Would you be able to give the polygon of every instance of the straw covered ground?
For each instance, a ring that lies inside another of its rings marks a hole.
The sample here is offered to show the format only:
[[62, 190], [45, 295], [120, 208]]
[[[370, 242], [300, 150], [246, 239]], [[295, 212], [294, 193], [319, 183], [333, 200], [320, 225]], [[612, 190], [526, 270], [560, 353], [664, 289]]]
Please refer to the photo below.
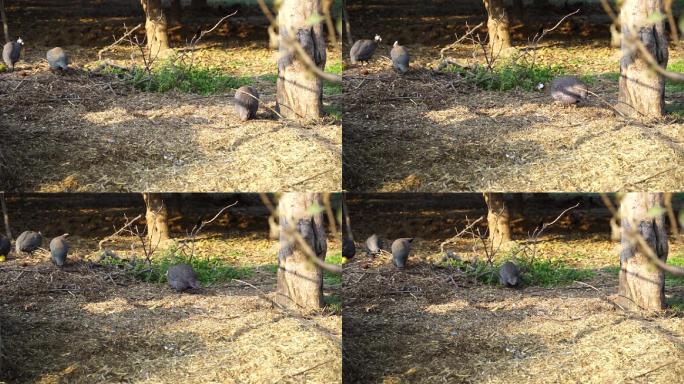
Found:
[[[16, 31], [25, 41], [23, 56], [14, 73], [0, 73], [0, 114], [4, 133], [0, 162], [1, 188], [8, 191], [222, 191], [339, 190], [341, 183], [341, 124], [336, 113], [341, 98], [326, 87], [325, 108], [331, 114], [321, 120], [302, 124], [278, 119], [271, 109], [275, 107], [276, 51], [268, 46], [266, 18], [247, 6], [238, 9], [238, 14], [200, 42], [194, 55], [194, 68], [211, 68], [225, 77], [232, 77], [236, 85], [215, 94], [205, 95], [173, 91], [162, 93], [144, 92], [116, 77], [99, 71], [98, 51], [123, 34], [125, 24], [130, 28], [142, 21], [142, 11], [120, 0], [103, 6], [92, 3], [64, 7], [63, 2], [41, 2], [30, 10], [8, 7]], [[221, 10], [184, 14], [180, 25], [172, 24], [171, 41], [181, 54], [189, 55], [186, 44], [197, 28], [209, 29], [223, 14]], [[246, 82], [252, 83], [261, 93], [262, 104], [256, 120], [242, 123], [233, 113], [233, 89]], [[64, 75], [51, 73], [44, 58], [45, 50], [59, 44], [70, 53], [74, 70]], [[103, 53], [102, 58], [120, 66], [143, 65], [138, 49], [125, 43]], [[328, 65], [339, 66], [340, 51], [330, 48]]]
[[[338, 310], [329, 308], [305, 317], [274, 305], [276, 242], [268, 239], [268, 229], [263, 212], [246, 209], [230, 209], [228, 216], [201, 234], [197, 241], [197, 258], [214, 257], [241, 272], [240, 279], [208, 284], [197, 294], [178, 294], [165, 284], [147, 283], [135, 279], [116, 268], [99, 264], [98, 241], [112, 233], [112, 225], [121, 226], [123, 213], [132, 218], [138, 212], [122, 209], [63, 211], [63, 224], [56, 226], [47, 222], [42, 214], [56, 212], [50, 209], [34, 214], [28, 213], [15, 225], [36, 227], [42, 223], [43, 232], [50, 236], [69, 228], [72, 232], [70, 261], [62, 271], [54, 267], [45, 252], [19, 257], [10, 253], [10, 260], [0, 265], [0, 329], [5, 355], [1, 381], [16, 383], [99, 383], [124, 382], [159, 383], [258, 383], [341, 382], [341, 317]], [[140, 249], [130, 250], [136, 239], [124, 236], [107, 244], [120, 256], [130, 258], [135, 251], [140, 258]], [[340, 254], [339, 242], [330, 238], [328, 254]], [[325, 291], [326, 296], [338, 294], [339, 286], [328, 285]], [[173, 228], [177, 241], [185, 242], [178, 227]], [[215, 211], [199, 211], [205, 218]], [[192, 219], [182, 224], [192, 226]]]
[[[450, 198], [433, 199], [433, 204], [419, 211], [412, 204], [419, 205], [420, 198], [371, 198], [367, 195], [361, 199], [350, 197], [349, 208], [357, 244], [374, 232], [384, 239], [417, 236], [407, 269], [398, 272], [387, 256], [373, 257], [361, 252], [345, 267], [343, 291], [344, 372], [345, 382], [384, 383], [578, 383], [620, 382], [667, 383], [679, 381], [684, 372], [679, 362], [684, 356], [684, 321], [681, 310], [672, 309], [661, 315], [648, 317], [623, 312], [611, 303], [617, 289], [617, 245], [607, 235], [607, 211], [602, 208], [579, 208], [573, 221], [565, 217], [542, 238], [538, 247], [541, 258], [555, 259], [567, 265], [594, 274], [580, 283], [546, 288], [535, 286], [512, 289], [486, 285], [440, 262], [439, 243], [456, 234], [454, 227], [463, 228], [465, 214], [474, 219], [484, 213], [474, 202], [439, 204]], [[565, 205], [547, 202], [524, 211], [529, 217], [515, 225], [515, 237], [519, 239], [542, 218], [547, 221], [556, 216]], [[484, 256], [476, 241], [462, 239], [447, 247], [466, 260]], [[666, 296], [670, 302], [682, 302], [684, 287], [666, 283]], [[684, 257], [684, 248], [681, 241], [671, 243], [670, 257]]]
[[[537, 53], [537, 67], [557, 67], [562, 73], [581, 76], [601, 99], [592, 96], [586, 103], [575, 108], [556, 106], [544, 92], [515, 89], [510, 91], [488, 91], [476, 86], [457, 73], [434, 70], [441, 64], [440, 51], [454, 41], [454, 33], [464, 35], [466, 22], [472, 27], [483, 20], [477, 8], [458, 13], [459, 4], [419, 7], [399, 1], [392, 5], [367, 5], [357, 5], [349, 9], [357, 38], [371, 38], [377, 32], [384, 40], [369, 65], [351, 65], [345, 70], [344, 157], [344, 189], [352, 191], [567, 191], [645, 190], [679, 190], [684, 173], [684, 121], [681, 116], [684, 108], [684, 92], [680, 86], [666, 87], [666, 107], [670, 114], [661, 121], [644, 125], [620, 118], [601, 100], [616, 103], [619, 65], [619, 51], [609, 47], [608, 22], [598, 9], [583, 7], [581, 13], [542, 40]], [[530, 10], [527, 24], [514, 23], [514, 44], [521, 46], [541, 27], [551, 27], [565, 11], [543, 13]], [[445, 56], [467, 67], [484, 62], [479, 45], [460, 44], [444, 52]], [[406, 46], [411, 54], [411, 70], [402, 77], [392, 70], [389, 52], [395, 39]], [[670, 49], [670, 63], [683, 64], [682, 49]], [[371, 22], [375, 16], [387, 21], [381, 24]]]

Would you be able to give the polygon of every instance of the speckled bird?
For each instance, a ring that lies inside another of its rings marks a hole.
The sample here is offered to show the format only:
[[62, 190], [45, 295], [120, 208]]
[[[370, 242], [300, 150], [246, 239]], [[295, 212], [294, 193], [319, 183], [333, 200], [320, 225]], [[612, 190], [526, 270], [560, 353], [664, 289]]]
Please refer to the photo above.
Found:
[[359, 62], [368, 62], [372, 57], [378, 45], [383, 39], [377, 34], [374, 39], [370, 40], [366, 39], [358, 40], [354, 43], [350, 51], [350, 55], [351, 63], [355, 64]]
[[14, 71], [15, 65], [20, 59], [21, 51], [24, 44], [23, 40], [19, 37], [16, 41], [12, 42], [7, 42], [3, 47], [3, 52], [2, 54], [5, 65], [12, 71]]
[[234, 98], [235, 106], [235, 110], [240, 120], [244, 121], [255, 118], [259, 105], [259, 93], [253, 86], [241, 86], [236, 92]]
[[409, 65], [410, 57], [408, 52], [405, 47], [401, 46], [396, 40], [390, 53], [394, 68], [401, 73], [406, 73], [409, 69]]

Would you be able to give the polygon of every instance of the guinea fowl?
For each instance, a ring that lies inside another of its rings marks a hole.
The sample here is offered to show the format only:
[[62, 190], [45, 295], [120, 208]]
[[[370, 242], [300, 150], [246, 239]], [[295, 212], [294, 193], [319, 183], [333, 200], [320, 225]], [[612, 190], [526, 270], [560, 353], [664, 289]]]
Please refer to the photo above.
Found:
[[588, 97], [588, 86], [576, 77], [572, 76], [563, 76], [554, 79], [550, 85], [550, 93], [553, 99], [563, 104], [569, 105], [578, 103]]
[[11, 243], [9, 239], [5, 236], [1, 234], [0, 235], [0, 258], [5, 258], [9, 253], [11, 249]]
[[25, 231], [20, 234], [16, 241], [16, 251], [18, 254], [23, 252], [31, 254], [42, 245], [43, 239], [41, 232]]
[[343, 239], [342, 256], [348, 259], [352, 258], [355, 256], [356, 248], [355, 244], [353, 240], [347, 236], [344, 236]]
[[391, 248], [393, 258], [393, 262], [396, 267], [400, 269], [404, 269], [405, 268], [410, 251], [411, 245], [413, 238], [399, 238], [392, 243]]
[[240, 120], [244, 121], [255, 118], [259, 105], [259, 93], [253, 86], [241, 86], [236, 92], [234, 97], [235, 101], [235, 109]]
[[376, 254], [380, 252], [382, 248], [382, 242], [378, 237], [376, 234], [372, 234], [372, 235], [368, 237], [365, 243], [366, 245], [367, 251], [371, 254]]
[[12, 42], [7, 42], [3, 47], [3, 52], [2, 54], [5, 65], [12, 71], [14, 71], [15, 65], [19, 60], [22, 48], [24, 44], [23, 40], [19, 37], [16, 41]]
[[56, 47], [47, 51], [46, 57], [51, 70], [67, 70], [69, 63], [69, 59], [67, 53], [60, 47]]
[[401, 73], [405, 73], [409, 70], [409, 65], [410, 57], [407, 50], [397, 42], [396, 40], [390, 53], [391, 58], [395, 69]]
[[350, 51], [351, 64], [355, 64], [358, 62], [368, 62], [372, 57], [378, 45], [382, 40], [380, 36], [376, 35], [374, 39], [370, 40], [366, 39], [358, 40], [354, 43]]
[[513, 262], [507, 261], [500, 267], [499, 272], [499, 279], [501, 284], [507, 287], [517, 287], [520, 283], [520, 272], [517, 266]]
[[167, 272], [167, 279], [170, 286], [178, 292], [195, 289], [200, 289], [201, 286], [192, 267], [188, 264], [183, 263], [170, 267]]
[[70, 234], [64, 234], [54, 238], [49, 243], [52, 262], [57, 266], [61, 268], [65, 264], [68, 252], [70, 247], [66, 241], [66, 237]]

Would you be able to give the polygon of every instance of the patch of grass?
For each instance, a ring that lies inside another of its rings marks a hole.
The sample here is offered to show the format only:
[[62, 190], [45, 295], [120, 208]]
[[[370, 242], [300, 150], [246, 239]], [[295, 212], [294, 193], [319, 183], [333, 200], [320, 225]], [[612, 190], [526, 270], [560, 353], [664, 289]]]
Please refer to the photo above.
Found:
[[253, 83], [252, 79], [248, 77], [237, 77], [231, 76], [216, 68], [206, 67], [189, 66], [169, 60], [153, 68], [148, 72], [145, 68], [136, 67], [130, 72], [115, 68], [109, 69], [112, 73], [122, 78], [142, 91], [159, 93], [168, 92], [174, 90], [179, 92], [206, 95], [221, 93], [245, 85], [249, 85]]
[[620, 267], [618, 266], [610, 266], [602, 268], [601, 267], [601, 271], [613, 275], [617, 277], [619, 275]]
[[445, 71], [457, 73], [464, 77], [465, 81], [480, 88], [495, 91], [509, 91], [515, 89], [519, 89], [531, 91], [537, 88], [538, 84], [550, 82], [554, 77], [564, 73], [563, 67], [557, 66], [529, 66], [512, 61], [508, 61], [490, 69], [481, 65], [476, 65], [470, 68], [466, 68], [458, 66], [448, 66]]
[[4, 63], [0, 63], [0, 73], [7, 72], [9, 69]]
[[323, 106], [323, 110], [326, 115], [331, 116], [335, 118], [335, 120], [339, 121], [342, 120], [342, 114], [343, 112], [341, 107], [339, 106], [333, 105]]
[[[675, 276], [671, 274], [665, 273], [665, 283], [666, 287], [684, 287], [684, 276]], [[684, 254], [679, 254], [669, 258], [668, 257], [667, 264], [676, 266], [684, 268]]]
[[340, 314], [342, 311], [342, 299], [340, 295], [327, 295], [325, 296], [324, 297], [324, 302], [326, 309], [336, 314]]
[[[342, 276], [339, 274], [335, 274], [324, 270], [324, 277], [323, 277], [325, 285], [338, 285], [342, 283]], [[324, 260], [328, 263], [338, 265], [343, 265], [344, 259], [340, 251], [331, 255], [327, 255], [326, 260]]]
[[[536, 259], [534, 260], [522, 258], [512, 260], [510, 256], [505, 256], [500, 260], [495, 261], [493, 266], [487, 262], [479, 260], [472, 262], [456, 260], [450, 260], [442, 264], [458, 268], [465, 271], [466, 275], [473, 277], [486, 284], [493, 285], [499, 285], [499, 280], [498, 271], [502, 264], [509, 260], [514, 262], [521, 269], [523, 286], [530, 286], [553, 287], [569, 284], [576, 280], [580, 281], [589, 279], [594, 276], [594, 272], [590, 270], [582, 270], [569, 267], [566, 263], [560, 260], [548, 259]], [[511, 255], [516, 254], [515, 249], [513, 249], [507, 254]]]
[[276, 84], [277, 82], [278, 75], [274, 73], [272, 74], [267, 74], [259, 76], [259, 79], [265, 82]]
[[235, 267], [227, 264], [222, 260], [214, 257], [204, 258], [200, 258], [196, 257], [191, 260], [187, 257], [179, 255], [176, 247], [170, 247], [159, 255], [153, 258], [149, 264], [143, 260], [132, 262], [126, 260], [108, 259], [104, 262], [110, 265], [118, 266], [126, 269], [128, 273], [139, 280], [152, 283], [167, 283], [166, 273], [170, 267], [182, 263], [186, 263], [191, 265], [197, 275], [198, 279], [204, 285], [219, 282], [225, 282], [234, 279], [243, 279], [252, 276], [254, 269], [250, 267]]
[[684, 298], [676, 297], [671, 297], [673, 298], [666, 299], [666, 304], [669, 309], [672, 310], [679, 312], [684, 312]]
[[[667, 92], [671, 92], [684, 93], [684, 82], [678, 82], [666, 79], [666, 83], [665, 87]], [[684, 73], [684, 60], [678, 60], [672, 62], [668, 64], [668, 70], [681, 73]]]

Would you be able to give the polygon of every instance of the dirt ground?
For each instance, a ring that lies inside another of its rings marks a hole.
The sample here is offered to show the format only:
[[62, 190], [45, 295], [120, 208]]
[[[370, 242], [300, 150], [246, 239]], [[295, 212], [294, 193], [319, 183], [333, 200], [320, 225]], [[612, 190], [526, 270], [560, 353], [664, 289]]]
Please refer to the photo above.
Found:
[[[585, 204], [573, 217], [565, 217], [545, 235], [538, 246], [541, 257], [560, 260], [573, 267], [595, 271], [594, 277], [583, 282], [595, 288], [578, 283], [552, 288], [530, 286], [519, 289], [507, 289], [478, 282], [453, 268], [440, 265], [439, 243], [456, 234], [454, 227], [464, 228], [466, 214], [472, 220], [485, 213], [476, 197], [451, 198], [444, 196], [417, 210], [422, 197], [396, 198], [349, 195], [348, 204], [357, 245], [373, 232], [385, 239], [416, 235], [408, 268], [402, 272], [395, 269], [387, 256], [372, 257], [361, 251], [345, 268], [343, 287], [344, 381], [350, 383], [604, 383], [609, 382], [668, 383], [681, 381], [684, 370], [678, 362], [684, 357], [684, 319], [680, 311], [671, 310], [659, 316], [645, 317], [624, 312], [610, 303], [617, 290], [617, 276], [603, 268], [617, 266], [617, 244], [609, 239], [606, 209]], [[568, 204], [545, 200], [533, 207], [526, 207], [525, 214], [529, 218], [514, 224], [514, 238], [524, 239], [527, 231], [543, 219], [547, 222]], [[466, 259], [483, 253], [472, 240], [461, 240], [448, 247]], [[666, 289], [667, 300], [684, 298], [684, 287], [669, 284]], [[684, 255], [682, 241], [672, 241], [669, 256]]]
[[[233, 267], [250, 267], [254, 271], [241, 282], [216, 283], [206, 286], [198, 294], [178, 294], [168, 286], [135, 280], [117, 270], [97, 264], [100, 253], [97, 242], [113, 232], [113, 225], [121, 226], [124, 214], [134, 217], [140, 210], [116, 207], [64, 211], [59, 225], [47, 218], [60, 213], [59, 209], [35, 202], [27, 204], [15, 226], [42, 228], [47, 237], [66, 230], [72, 231], [70, 260], [63, 270], [55, 269], [44, 252], [17, 258], [10, 254], [10, 260], [0, 265], [0, 324], [6, 364], [0, 378], [13, 383], [103, 383], [107, 382], [188, 383], [341, 382], [341, 316], [337, 310], [330, 309], [304, 317], [273, 305], [272, 300], [276, 284], [272, 266], [276, 260], [276, 242], [268, 239], [268, 229], [263, 209], [235, 209], [202, 234], [197, 242], [197, 257], [217, 256]], [[131, 257], [133, 238], [119, 237], [110, 246], [122, 257]], [[175, 219], [172, 228], [176, 241], [187, 241], [181, 228], [194, 224], [193, 218]], [[328, 253], [340, 253], [339, 241], [330, 238]], [[196, 211], [204, 217], [214, 214], [214, 207], [207, 206]], [[339, 285], [325, 288], [325, 296], [339, 294]]]
[[[113, 77], [91, 73], [97, 68], [98, 51], [123, 34], [125, 24], [130, 28], [143, 21], [138, 3], [121, 0], [116, 2], [73, 2], [65, 7], [64, 2], [21, 2], [22, 11], [8, 4], [8, 13], [14, 32], [25, 40], [22, 58], [15, 73], [0, 73], [0, 114], [4, 131], [0, 163], [1, 189], [8, 191], [75, 192], [132, 191], [212, 191], [339, 190], [341, 185], [341, 121], [332, 115], [320, 121], [303, 124], [278, 120], [270, 109], [275, 107], [275, 73], [276, 51], [268, 47], [265, 18], [252, 8], [239, 6], [238, 14], [199, 43], [195, 56], [195, 65], [219, 68], [231, 76], [252, 78], [264, 102], [257, 119], [243, 123], [234, 115], [232, 93], [210, 96], [171, 92], [162, 94], [141, 92]], [[182, 14], [181, 25], [171, 21], [171, 40], [174, 47], [183, 48], [198, 28], [209, 29], [229, 9]], [[44, 58], [45, 50], [59, 44], [69, 52], [75, 70], [65, 75], [51, 74]], [[131, 47], [117, 47], [104, 53], [102, 58], [128, 67], [132, 58], [140, 65], [140, 55]], [[337, 110], [341, 98], [331, 94], [325, 97], [326, 108]], [[328, 63], [340, 62], [340, 51], [330, 48]]]
[[[454, 41], [454, 32], [463, 35], [467, 21], [471, 27], [483, 20], [478, 8], [436, 2], [427, 8], [396, 0], [390, 4], [355, 4], [349, 8], [355, 38], [370, 38], [376, 33], [383, 35], [383, 41], [370, 65], [349, 66], [345, 71], [344, 158], [344, 189], [351, 191], [419, 191], [430, 192], [453, 191], [551, 191], [678, 190], [684, 177], [684, 119], [673, 113], [661, 122], [642, 125], [616, 117], [612, 110], [595, 97], [577, 108], [557, 106], [544, 92], [511, 91], [507, 92], [485, 91], [464, 82], [459, 75], [433, 71], [440, 64], [440, 50]], [[537, 55], [537, 63], [563, 66], [566, 73], [593, 77], [589, 88], [610, 104], [617, 100], [617, 82], [615, 75], [619, 70], [619, 51], [610, 48], [607, 21], [595, 8], [584, 8], [583, 12], [543, 40]], [[542, 26], [550, 27], [563, 15], [564, 9], [543, 13], [530, 9], [528, 24], [514, 23], [514, 44], [520, 46]], [[412, 59], [410, 73], [400, 77], [391, 68], [389, 50], [396, 39], [409, 49]], [[446, 56], [466, 65], [483, 61], [478, 48], [463, 44], [445, 52]], [[666, 92], [667, 110], [683, 110], [684, 94], [670, 88]], [[682, 49], [670, 49], [670, 62], [683, 61]], [[381, 16], [385, 23], [373, 22]]]

